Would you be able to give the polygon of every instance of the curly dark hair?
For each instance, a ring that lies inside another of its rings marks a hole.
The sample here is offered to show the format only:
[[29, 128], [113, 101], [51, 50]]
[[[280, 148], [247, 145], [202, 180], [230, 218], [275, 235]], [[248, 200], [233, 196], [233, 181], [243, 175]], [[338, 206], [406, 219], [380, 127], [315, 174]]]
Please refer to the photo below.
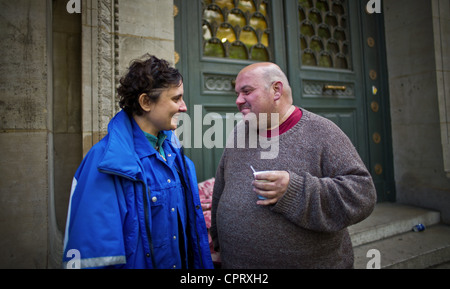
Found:
[[140, 59], [136, 59], [131, 62], [128, 71], [120, 80], [120, 84], [118, 88], [118, 94], [120, 98], [119, 102], [119, 106], [130, 115], [142, 115], [143, 111], [139, 103], [139, 96], [145, 92], [152, 101], [157, 101], [160, 95], [163, 90], [174, 86], [177, 87], [183, 82], [183, 78], [180, 72], [175, 68], [170, 66], [166, 60], [158, 58], [152, 55], [146, 54]]

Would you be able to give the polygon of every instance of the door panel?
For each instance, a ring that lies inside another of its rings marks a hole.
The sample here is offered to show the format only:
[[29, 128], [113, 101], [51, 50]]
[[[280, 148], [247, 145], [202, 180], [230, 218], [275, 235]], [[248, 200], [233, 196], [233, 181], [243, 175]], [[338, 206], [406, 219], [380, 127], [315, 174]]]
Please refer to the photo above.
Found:
[[357, 125], [358, 121], [357, 117], [356, 110], [352, 109], [341, 109], [335, 108], [331, 109], [322, 108], [316, 109], [310, 110], [315, 113], [324, 117], [332, 121], [340, 127], [353, 143], [357, 143], [358, 141], [356, 132], [357, 130]]
[[292, 29], [287, 30], [288, 54], [288, 69], [293, 91], [299, 92], [294, 95], [294, 103], [311, 111], [328, 118], [336, 123], [350, 138], [365, 162], [369, 161], [367, 152], [366, 133], [365, 118], [365, 101], [363, 93], [362, 68], [360, 27], [358, 23], [358, 5], [349, 5], [349, 1], [305, 0], [286, 0], [285, 13], [286, 21]]

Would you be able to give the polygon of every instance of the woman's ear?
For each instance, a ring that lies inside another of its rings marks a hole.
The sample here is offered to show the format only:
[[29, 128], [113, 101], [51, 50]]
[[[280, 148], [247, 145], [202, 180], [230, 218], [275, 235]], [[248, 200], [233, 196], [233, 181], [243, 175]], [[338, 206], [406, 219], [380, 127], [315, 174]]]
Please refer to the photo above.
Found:
[[152, 108], [152, 104], [153, 104], [149, 96], [145, 93], [141, 93], [143, 94], [139, 95], [139, 103], [143, 111], [144, 110], [146, 112], [150, 112]]

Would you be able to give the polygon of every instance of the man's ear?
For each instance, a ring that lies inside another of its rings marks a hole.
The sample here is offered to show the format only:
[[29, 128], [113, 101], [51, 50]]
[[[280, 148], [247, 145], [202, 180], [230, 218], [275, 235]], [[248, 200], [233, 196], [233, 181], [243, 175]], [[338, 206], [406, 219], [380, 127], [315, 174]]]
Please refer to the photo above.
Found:
[[276, 101], [280, 99], [283, 94], [283, 83], [281, 81], [277, 81], [273, 83], [272, 87], [274, 91], [274, 100]]
[[150, 99], [150, 97], [145, 93], [141, 93], [143, 94], [139, 95], [139, 99], [138, 100], [141, 107], [145, 112], [150, 112], [152, 108], [153, 103], [152, 102]]

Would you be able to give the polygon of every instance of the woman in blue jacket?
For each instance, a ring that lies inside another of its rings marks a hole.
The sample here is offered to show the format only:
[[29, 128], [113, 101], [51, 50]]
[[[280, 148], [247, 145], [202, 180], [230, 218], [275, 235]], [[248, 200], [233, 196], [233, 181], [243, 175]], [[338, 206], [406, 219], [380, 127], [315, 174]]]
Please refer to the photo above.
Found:
[[164, 60], [147, 55], [146, 59], [133, 61], [126, 75], [121, 79], [118, 91], [121, 110], [108, 124], [108, 134], [87, 153], [74, 177], [72, 187], [65, 234], [63, 264], [64, 268], [76, 266], [83, 268], [178, 268], [182, 269], [203, 268], [213, 268], [205, 223], [200, 202], [194, 165], [183, 153], [183, 149], [172, 131], [177, 128], [177, 116], [187, 111], [183, 96], [183, 79], [178, 70], [172, 67]]

